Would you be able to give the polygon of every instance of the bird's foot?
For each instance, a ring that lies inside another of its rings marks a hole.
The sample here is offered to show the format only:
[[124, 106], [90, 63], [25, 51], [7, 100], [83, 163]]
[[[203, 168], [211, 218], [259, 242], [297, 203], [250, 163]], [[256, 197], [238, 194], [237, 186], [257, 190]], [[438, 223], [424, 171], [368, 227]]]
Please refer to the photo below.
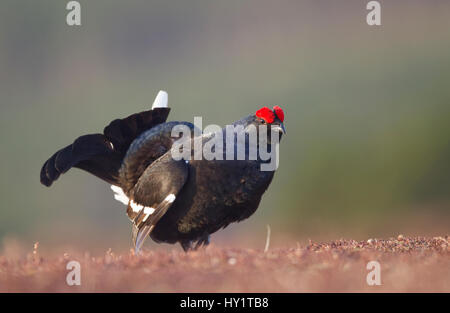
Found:
[[187, 252], [191, 250], [196, 250], [202, 246], [206, 246], [209, 245], [210, 241], [210, 235], [205, 233], [202, 237], [200, 237], [194, 245], [195, 240], [192, 240], [180, 241], [180, 243], [184, 251]]

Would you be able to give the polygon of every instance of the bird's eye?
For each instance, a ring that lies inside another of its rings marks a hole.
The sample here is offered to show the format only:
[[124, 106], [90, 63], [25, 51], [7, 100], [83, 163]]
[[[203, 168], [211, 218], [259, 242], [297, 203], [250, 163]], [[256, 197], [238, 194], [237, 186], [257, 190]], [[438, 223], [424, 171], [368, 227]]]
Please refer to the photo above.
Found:
[[266, 124], [266, 122], [263, 118], [261, 121], [262, 124]]

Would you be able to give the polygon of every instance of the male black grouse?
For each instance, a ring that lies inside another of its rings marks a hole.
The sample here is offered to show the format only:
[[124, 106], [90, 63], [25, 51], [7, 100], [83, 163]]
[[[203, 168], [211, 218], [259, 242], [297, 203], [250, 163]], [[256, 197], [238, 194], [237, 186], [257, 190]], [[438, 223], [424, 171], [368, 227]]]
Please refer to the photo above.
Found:
[[[62, 174], [74, 167], [84, 170], [111, 184], [117, 200], [127, 205], [127, 214], [133, 225], [132, 233], [135, 250], [139, 251], [148, 235], [156, 242], [174, 243], [179, 242], [184, 250], [194, 249], [209, 243], [209, 235], [233, 222], [240, 221], [247, 218], [255, 212], [265, 191], [271, 182], [275, 169], [262, 171], [260, 166], [269, 161], [259, 158], [250, 158], [251, 149], [246, 146], [244, 158], [215, 160], [177, 159], [172, 156], [172, 146], [178, 138], [172, 136], [172, 130], [175, 125], [186, 125], [192, 133], [188, 140], [193, 141], [195, 126], [187, 122], [166, 122], [170, 110], [167, 106], [167, 92], [160, 91], [154, 102], [151, 110], [135, 114], [123, 119], [115, 119], [104, 129], [103, 134], [90, 134], [79, 137], [70, 145], [58, 151], [44, 163], [40, 175], [40, 182], [48, 187]], [[246, 140], [249, 141], [248, 126], [266, 126], [267, 132], [268, 152], [272, 149], [270, 135], [276, 131], [279, 139], [285, 131], [283, 126], [284, 114], [280, 107], [275, 106], [273, 110], [266, 107], [232, 124], [243, 126]], [[203, 144], [211, 139], [215, 134], [201, 134]], [[232, 145], [237, 146], [237, 133]], [[223, 132], [224, 142], [226, 137], [224, 127]]]

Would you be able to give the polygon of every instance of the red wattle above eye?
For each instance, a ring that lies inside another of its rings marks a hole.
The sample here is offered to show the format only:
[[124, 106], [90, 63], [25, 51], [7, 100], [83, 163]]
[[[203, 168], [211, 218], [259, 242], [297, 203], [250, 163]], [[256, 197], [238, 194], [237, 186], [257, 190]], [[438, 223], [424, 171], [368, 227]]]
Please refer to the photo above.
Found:
[[284, 113], [282, 109], [281, 108], [281, 107], [277, 106], [277, 105], [273, 107], [273, 109], [275, 112], [275, 113], [281, 122], [285, 121], [284, 120]]
[[270, 124], [274, 121], [275, 117], [275, 115], [273, 111], [267, 107], [264, 107], [260, 109], [255, 113], [256, 116], [261, 118], [267, 122], [269, 124]]

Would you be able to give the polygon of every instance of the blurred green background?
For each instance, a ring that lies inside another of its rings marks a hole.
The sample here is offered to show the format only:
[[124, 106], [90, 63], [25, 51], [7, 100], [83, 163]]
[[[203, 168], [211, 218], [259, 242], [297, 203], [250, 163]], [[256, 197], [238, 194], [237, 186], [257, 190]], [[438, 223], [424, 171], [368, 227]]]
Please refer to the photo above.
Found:
[[336, 239], [342, 237], [358, 239], [398, 235], [445, 235], [450, 223], [450, 1], [382, 1], [382, 26], [367, 26], [365, 1], [275, 1], [253, 0], [211, 1], [207, 0], [171, 1], [81, 1], [81, 26], [66, 26], [66, 1], [3, 0], [0, 5], [0, 100], [1, 187], [0, 236], [2, 241], [15, 240], [31, 247], [36, 240], [44, 247], [76, 247], [80, 249], [128, 249], [130, 244], [130, 225], [122, 205], [114, 200], [107, 184], [77, 169], [65, 174], [49, 189], [39, 184], [39, 172], [43, 162], [57, 150], [83, 134], [101, 131], [111, 120], [149, 108], [158, 90], [167, 90], [172, 111], [169, 119], [193, 121], [194, 116], [203, 115], [204, 124], [226, 125], [266, 105], [281, 105], [285, 111], [288, 135], [282, 139], [280, 167], [256, 214], [249, 220], [231, 226], [212, 237], [218, 244], [264, 246], [266, 223], [272, 226], [272, 246], [281, 246], [295, 241]]

